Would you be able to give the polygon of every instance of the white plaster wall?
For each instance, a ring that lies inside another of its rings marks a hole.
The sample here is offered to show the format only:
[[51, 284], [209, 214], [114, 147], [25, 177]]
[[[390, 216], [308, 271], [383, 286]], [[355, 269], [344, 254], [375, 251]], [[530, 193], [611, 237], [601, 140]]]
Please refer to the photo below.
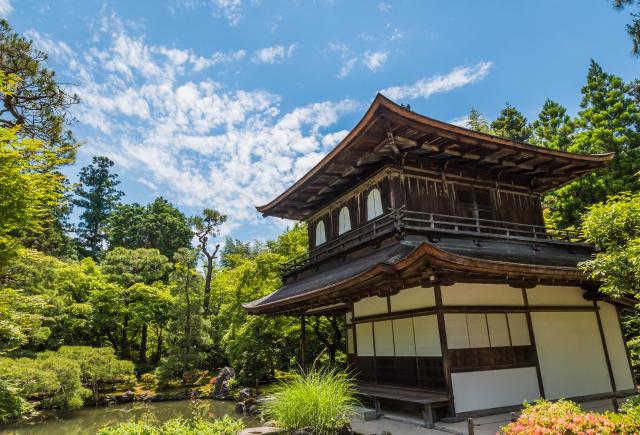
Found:
[[374, 356], [373, 332], [371, 323], [361, 323], [355, 325], [356, 336], [357, 356]]
[[612, 369], [617, 390], [622, 390], [631, 389], [635, 387], [633, 378], [630, 370], [624, 345], [623, 338], [618, 319], [615, 306], [606, 302], [597, 302], [600, 309], [600, 315]]
[[512, 345], [515, 346], [522, 346], [531, 345], [529, 331], [525, 313], [508, 313], [508, 320], [511, 337]]
[[431, 307], [435, 306], [435, 294], [433, 288], [414, 287], [414, 288], [405, 289], [390, 297], [391, 307], [392, 312], [396, 312], [400, 311]]
[[470, 344], [467, 327], [467, 321], [466, 314], [453, 314], [444, 314], [446, 336], [447, 338], [447, 345], [449, 349], [454, 349], [469, 348]]
[[354, 342], [354, 329], [352, 328], [347, 328], [347, 350], [348, 354], [353, 354], [355, 349]]
[[441, 346], [437, 319], [437, 315], [429, 315], [425, 316], [420, 316], [412, 318], [415, 335], [416, 355], [419, 356], [442, 356]]
[[392, 320], [373, 322], [375, 345], [375, 356], [394, 356], [394, 346], [393, 337]]
[[392, 321], [394, 340], [395, 356], [416, 356], [416, 349], [414, 337], [413, 320], [412, 318], [406, 318], [404, 319], [396, 319]]
[[373, 297], [366, 297], [354, 303], [354, 317], [359, 317], [387, 313], [388, 311], [387, 298], [385, 297], [371, 296]]
[[474, 314], [468, 313], [466, 317], [468, 333], [469, 347], [473, 348], [486, 347], [490, 346], [488, 327], [487, 320], [485, 314]]
[[509, 328], [507, 324], [507, 317], [505, 313], [488, 313], [486, 319], [488, 324], [489, 334], [489, 338], [491, 347], [497, 347], [510, 346], [511, 342], [509, 334]]
[[525, 401], [530, 402], [540, 398], [535, 367], [471, 372], [455, 373], [451, 374], [455, 408], [456, 412], [465, 412], [520, 404]]
[[584, 291], [578, 287], [556, 286], [545, 286], [541, 285], [527, 290], [527, 293], [529, 305], [535, 306], [564, 305], [581, 305], [588, 306], [593, 304], [592, 302], [584, 299], [583, 297]]
[[596, 317], [594, 312], [531, 312], [534, 333], [545, 393], [547, 399], [554, 399], [587, 395], [610, 392], [611, 387]]
[[446, 305], [473, 305], [477, 306], [490, 305], [511, 305], [516, 306], [525, 304], [524, 303], [521, 289], [514, 288], [504, 284], [486, 284], [464, 283], [458, 283], [451, 286], [445, 286], [441, 287], [443, 304]]

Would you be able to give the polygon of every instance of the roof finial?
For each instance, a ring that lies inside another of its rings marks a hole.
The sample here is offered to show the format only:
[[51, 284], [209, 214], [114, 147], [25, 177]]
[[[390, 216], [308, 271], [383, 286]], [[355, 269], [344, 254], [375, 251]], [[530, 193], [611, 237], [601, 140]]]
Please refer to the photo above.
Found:
[[401, 107], [407, 110], [411, 111], [411, 107], [410, 104], [406, 103], [408, 104], [400, 104]]

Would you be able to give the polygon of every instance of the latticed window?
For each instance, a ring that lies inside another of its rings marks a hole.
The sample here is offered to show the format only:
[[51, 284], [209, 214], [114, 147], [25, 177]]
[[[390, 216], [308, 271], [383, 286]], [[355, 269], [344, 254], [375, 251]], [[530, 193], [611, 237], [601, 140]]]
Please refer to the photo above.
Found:
[[351, 223], [349, 210], [346, 206], [341, 209], [339, 216], [339, 234], [343, 234], [351, 229]]
[[369, 193], [367, 197], [367, 220], [370, 220], [374, 218], [383, 214], [383, 210], [380, 191], [377, 189], [372, 189]]
[[325, 221], [321, 220], [316, 224], [315, 239], [315, 245], [318, 246], [326, 242], [326, 234], [324, 222]]

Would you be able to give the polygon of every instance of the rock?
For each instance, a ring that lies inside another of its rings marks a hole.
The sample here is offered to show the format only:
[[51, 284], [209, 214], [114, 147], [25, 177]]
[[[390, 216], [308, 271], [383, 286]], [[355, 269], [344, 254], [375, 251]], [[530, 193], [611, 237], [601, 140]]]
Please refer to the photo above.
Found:
[[273, 434], [284, 433], [281, 429], [273, 427], [256, 427], [254, 428], [248, 428], [243, 430], [238, 434], [241, 435], [252, 435], [269, 434]]
[[250, 388], [244, 388], [240, 391], [239, 395], [239, 399], [240, 401], [244, 401], [250, 398], [251, 397], [253, 397], [253, 395]]
[[213, 397], [219, 399], [227, 397], [228, 393], [228, 380], [235, 379], [236, 375], [234, 369], [230, 367], [224, 367], [220, 372], [216, 378], [213, 393]]
[[246, 411], [248, 415], [253, 416], [257, 415], [259, 412], [258, 406], [254, 404], [247, 407], [245, 406]]
[[118, 399], [118, 402], [123, 403], [128, 403], [133, 401], [135, 396], [135, 395], [132, 391], [128, 390], [120, 395]]
[[243, 402], [237, 402], [235, 406], [235, 412], [241, 414], [243, 414], [245, 409], [244, 404]]

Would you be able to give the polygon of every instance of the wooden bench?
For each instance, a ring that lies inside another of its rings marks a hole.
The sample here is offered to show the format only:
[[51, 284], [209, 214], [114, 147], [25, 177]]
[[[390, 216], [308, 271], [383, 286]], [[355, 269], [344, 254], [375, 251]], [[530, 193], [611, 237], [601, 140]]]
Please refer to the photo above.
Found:
[[360, 395], [370, 398], [374, 401], [376, 413], [380, 416], [381, 412], [379, 399], [384, 399], [420, 405], [423, 408], [422, 413], [426, 428], [434, 428], [433, 408], [449, 407], [451, 399], [447, 394], [435, 393], [413, 389], [392, 386], [370, 385], [362, 384], [357, 386], [357, 390]]

